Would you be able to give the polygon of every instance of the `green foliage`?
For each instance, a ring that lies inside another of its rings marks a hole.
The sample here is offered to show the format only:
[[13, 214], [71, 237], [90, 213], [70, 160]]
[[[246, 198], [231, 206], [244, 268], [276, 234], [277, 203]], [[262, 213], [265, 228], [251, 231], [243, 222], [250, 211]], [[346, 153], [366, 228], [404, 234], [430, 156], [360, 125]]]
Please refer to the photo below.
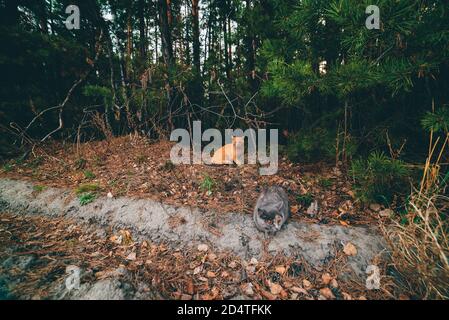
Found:
[[113, 95], [111, 89], [107, 87], [96, 85], [88, 85], [83, 88], [83, 93], [86, 97], [101, 98], [103, 102], [106, 107], [112, 107], [113, 101]]
[[213, 189], [215, 188], [216, 184], [215, 180], [211, 177], [209, 175], [205, 174], [202, 181], [200, 185], [200, 189], [204, 192], [206, 190], [209, 195], [212, 194]]
[[96, 178], [96, 176], [92, 171], [86, 170], [83, 173], [85, 178], [91, 180]]
[[449, 132], [449, 107], [445, 107], [438, 109], [434, 112], [428, 112], [424, 117], [421, 122], [423, 128], [430, 132], [430, 131], [434, 131], [435, 133], [440, 132], [446, 133]]
[[39, 193], [45, 190], [46, 188], [46, 186], [38, 185], [34, 185], [33, 187], [33, 191], [37, 192], [38, 193]]
[[82, 184], [75, 189], [75, 193], [78, 195], [80, 195], [84, 193], [88, 193], [97, 192], [100, 190], [100, 186], [97, 184]]
[[328, 188], [332, 186], [333, 184], [332, 180], [324, 178], [321, 178], [319, 181], [320, 186], [322, 186], [324, 188]]
[[319, 161], [333, 159], [335, 156], [335, 138], [327, 130], [319, 128], [309, 130], [303, 130], [296, 134], [293, 138], [288, 141], [287, 154], [291, 161], [300, 162], [306, 162]]
[[352, 166], [350, 171], [355, 181], [355, 189], [357, 197], [363, 202], [367, 203], [372, 202], [382, 203], [386, 205], [390, 204], [395, 195], [402, 195], [407, 191], [409, 179], [408, 179], [410, 172], [403, 162], [399, 160], [389, 158], [383, 153], [374, 152], [365, 160], [360, 159], [352, 161]]
[[7, 163], [8, 164], [3, 165], [3, 166], [2, 170], [7, 173], [7, 172], [11, 172], [13, 170], [13, 166], [12, 165]]
[[310, 193], [305, 193], [307, 194], [299, 195], [296, 198], [296, 199], [298, 203], [302, 205], [302, 206], [307, 208], [310, 206], [314, 199], [313, 195]]
[[93, 193], [87, 192], [89, 193], [83, 193], [78, 195], [79, 203], [80, 201], [81, 206], [84, 206], [88, 204], [93, 202], [96, 198], [96, 195]]

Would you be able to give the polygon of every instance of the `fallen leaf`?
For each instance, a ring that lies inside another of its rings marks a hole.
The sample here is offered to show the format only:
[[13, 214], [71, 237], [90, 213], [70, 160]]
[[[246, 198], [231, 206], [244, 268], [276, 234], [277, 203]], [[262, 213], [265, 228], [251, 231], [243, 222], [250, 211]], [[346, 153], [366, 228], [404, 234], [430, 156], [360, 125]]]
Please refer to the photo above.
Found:
[[333, 279], [331, 275], [328, 273], [326, 273], [322, 275], [322, 282], [324, 285], [328, 285], [331, 281]]
[[343, 299], [346, 300], [352, 300], [352, 296], [345, 292], [342, 292]]
[[202, 268], [203, 267], [199, 266], [195, 268], [193, 272], [194, 276], [195, 275], [199, 274], [202, 270]]
[[186, 286], [186, 291], [189, 295], [193, 295], [194, 293], [194, 285], [192, 280], [190, 279], [189, 279]]
[[345, 221], [341, 220], [339, 220], [339, 223], [344, 226], [349, 226], [349, 223]]
[[305, 289], [310, 289], [312, 286], [311, 282], [306, 279], [303, 280], [303, 285]]
[[292, 214], [297, 214], [299, 210], [299, 206], [297, 205], [293, 205], [295, 206], [291, 206], [290, 210]]
[[274, 295], [269, 292], [262, 289], [261, 288], [260, 293], [264, 298], [265, 298], [269, 300], [275, 300], [277, 299], [276, 295]]
[[183, 293], [180, 297], [180, 300], [192, 300], [192, 295], [184, 294]]
[[209, 278], [215, 278], [216, 277], [216, 273], [215, 273], [211, 271], [207, 271], [206, 276]]
[[335, 299], [335, 297], [330, 288], [325, 287], [325, 288], [320, 289], [320, 294], [326, 298], [327, 299]]
[[300, 293], [306, 295], [308, 295], [308, 291], [303, 288], [295, 286], [291, 288], [290, 289], [290, 290], [296, 293]]
[[350, 242], [349, 242], [344, 246], [343, 251], [347, 256], [356, 256], [357, 254], [357, 248]]
[[282, 286], [281, 286], [278, 284], [277, 283], [273, 283], [269, 282], [270, 292], [274, 295], [276, 295], [280, 294], [283, 290]]
[[136, 254], [135, 252], [131, 252], [126, 258], [126, 260], [132, 261], [136, 260]]
[[275, 269], [275, 271], [281, 275], [283, 275], [285, 273], [286, 269], [284, 266], [277, 266]]

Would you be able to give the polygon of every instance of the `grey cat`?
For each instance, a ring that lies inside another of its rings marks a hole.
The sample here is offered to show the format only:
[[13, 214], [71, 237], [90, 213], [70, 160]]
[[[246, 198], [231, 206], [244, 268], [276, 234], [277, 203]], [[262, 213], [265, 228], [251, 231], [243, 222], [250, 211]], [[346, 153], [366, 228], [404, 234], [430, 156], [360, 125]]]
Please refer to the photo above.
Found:
[[258, 199], [254, 210], [253, 217], [256, 227], [260, 231], [273, 234], [279, 231], [290, 216], [290, 213], [287, 194], [282, 187], [275, 186], [264, 189]]

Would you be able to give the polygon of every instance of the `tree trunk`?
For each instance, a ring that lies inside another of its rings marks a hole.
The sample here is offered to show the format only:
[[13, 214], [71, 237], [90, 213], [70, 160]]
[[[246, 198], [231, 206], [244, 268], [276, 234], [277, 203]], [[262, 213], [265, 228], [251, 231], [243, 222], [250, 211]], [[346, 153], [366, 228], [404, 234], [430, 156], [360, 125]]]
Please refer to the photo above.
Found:
[[140, 58], [142, 59], [142, 63], [146, 61], [147, 53], [147, 41], [146, 34], [145, 13], [145, 1], [143, 0], [139, 0], [138, 2], [138, 6], [139, 28], [139, 50]]
[[198, 74], [200, 74], [200, 41], [199, 20], [199, 4], [198, 6], [199, 1], [197, 0], [191, 0], [192, 2], [192, 13], [193, 35], [193, 60], [195, 69]]
[[167, 75], [166, 86], [168, 105], [168, 120], [169, 126], [173, 129], [174, 127], [171, 110], [174, 99], [174, 90], [172, 82], [172, 75], [174, 71], [174, 62], [173, 47], [170, 27], [171, 15], [169, 8], [170, 0], [158, 0], [159, 12], [159, 17], [162, 45], [163, 58], [168, 70]]

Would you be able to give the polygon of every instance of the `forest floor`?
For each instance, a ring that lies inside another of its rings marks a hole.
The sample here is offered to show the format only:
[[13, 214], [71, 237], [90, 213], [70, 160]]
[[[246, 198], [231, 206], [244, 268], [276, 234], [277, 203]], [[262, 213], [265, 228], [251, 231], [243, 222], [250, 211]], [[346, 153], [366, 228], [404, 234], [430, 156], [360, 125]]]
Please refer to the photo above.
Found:
[[[222, 213], [233, 212], [251, 214], [260, 192], [264, 186], [274, 185], [283, 186], [288, 193], [292, 215], [292, 219], [324, 224], [358, 225], [375, 224], [386, 217], [378, 212], [383, 208], [378, 206], [373, 210], [362, 206], [355, 199], [350, 180], [347, 175], [333, 165], [324, 163], [312, 164], [295, 164], [280, 156], [278, 174], [271, 176], [259, 176], [257, 165], [231, 166], [185, 165], [173, 165], [170, 161], [170, 151], [173, 143], [165, 141], [150, 143], [146, 138], [126, 136], [106, 141], [95, 141], [78, 145], [58, 144], [48, 145], [44, 150], [36, 150], [34, 155], [22, 162], [11, 162], [0, 171], [0, 177], [30, 180], [43, 186], [66, 187], [74, 190], [84, 185], [94, 185], [103, 196], [110, 193], [114, 196], [128, 196], [140, 198], [148, 198], [177, 206], [190, 206]], [[319, 205], [318, 213], [314, 215], [305, 214], [312, 200], [317, 200]]]
[[[395, 299], [405, 297], [383, 269], [382, 290], [367, 290], [364, 284], [338, 278], [345, 262], [344, 256], [318, 272], [304, 261], [297, 261], [283, 255], [265, 256], [258, 260], [246, 261], [229, 252], [216, 252], [198, 247], [187, 250], [170, 249], [163, 243], [137, 242], [129, 234], [129, 241], [117, 243], [118, 236], [109, 230], [98, 233], [65, 218], [34, 217], [5, 212], [0, 214], [0, 298], [11, 297], [22, 299], [53, 299], [66, 295], [61, 288], [66, 277], [66, 267], [72, 264], [83, 267], [83, 281], [93, 285], [82, 298], [93, 296], [90, 291], [101, 280], [120, 277], [119, 296], [123, 298], [148, 299], [160, 298], [173, 299], [220, 299], [239, 298], [262, 299]], [[95, 192], [102, 196], [148, 198], [175, 206], [189, 206], [224, 214], [232, 212], [250, 215], [261, 189], [268, 185], [281, 185], [288, 191], [293, 220], [322, 224], [336, 224], [348, 227], [359, 225], [376, 225], [387, 217], [382, 214], [380, 206], [367, 208], [357, 203], [348, 176], [333, 165], [323, 163], [310, 165], [290, 163], [285, 157], [280, 159], [278, 174], [273, 176], [259, 176], [257, 166], [241, 166], [173, 165], [169, 160], [172, 143], [164, 141], [151, 143], [146, 138], [128, 136], [106, 141], [95, 141], [78, 145], [64, 144], [53, 144], [37, 150], [24, 161], [12, 161], [3, 166], [0, 177], [31, 181], [42, 189], [47, 186], [68, 188], [74, 191], [85, 185], [96, 185]], [[311, 200], [318, 200], [320, 210], [312, 217], [305, 213]], [[206, 178], [213, 183], [206, 189], [202, 186]]]
[[[118, 242], [119, 236], [110, 232], [94, 230], [90, 227], [67, 219], [19, 215], [3, 212], [0, 216], [0, 299], [56, 299], [60, 298], [91, 299], [203, 299], [306, 299], [310, 300], [341, 299], [392, 299], [395, 286], [389, 277], [383, 278], [381, 290], [367, 290], [365, 286], [353, 281], [344, 281], [338, 277], [339, 268], [344, 264], [344, 257], [338, 258], [329, 268], [319, 271], [312, 268], [304, 261], [298, 261], [282, 256], [265, 256], [259, 260], [253, 259], [248, 262], [228, 252], [214, 252], [205, 245], [187, 250], [173, 250], [163, 243], [153, 243], [146, 241], [134, 241], [132, 235], [128, 233]], [[71, 296], [64, 284], [68, 276], [66, 270], [72, 265], [80, 267], [82, 288], [76, 296]]]

